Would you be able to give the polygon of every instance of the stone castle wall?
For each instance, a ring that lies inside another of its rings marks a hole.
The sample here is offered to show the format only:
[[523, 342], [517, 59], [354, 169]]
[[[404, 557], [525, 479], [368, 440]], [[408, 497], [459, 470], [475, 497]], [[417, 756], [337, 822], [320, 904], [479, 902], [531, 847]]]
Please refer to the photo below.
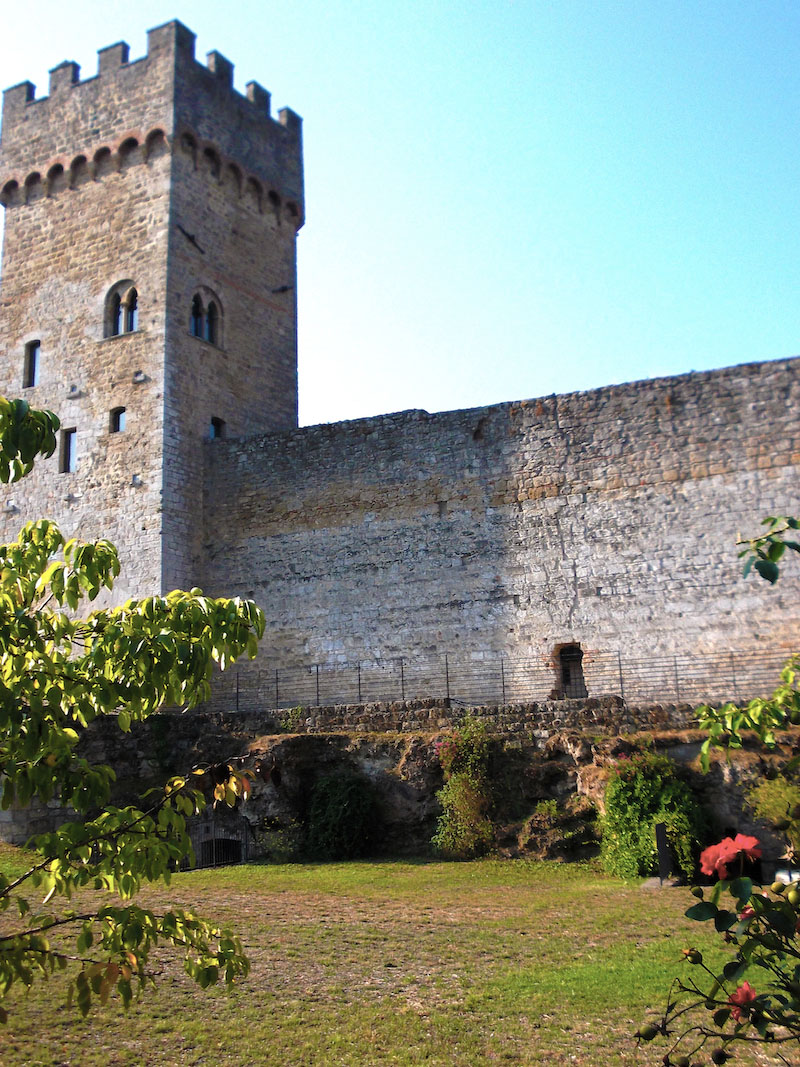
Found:
[[577, 641], [586, 650], [622, 649], [633, 656], [765, 647], [796, 648], [800, 637], [797, 582], [788, 571], [774, 591], [756, 579], [744, 584], [736, 556], [737, 535], [755, 530], [764, 515], [797, 512], [800, 502], [800, 359], [791, 359], [436, 415], [418, 411], [207, 445], [204, 586], [210, 592], [254, 596], [268, 614], [267, 632], [257, 665], [372, 660], [481, 649], [548, 660], [559, 643]]
[[[38, 100], [27, 82], [4, 93], [0, 185], [6, 220], [0, 315], [0, 389], [54, 410], [77, 435], [77, 470], [61, 473], [59, 456], [43, 461], [28, 481], [0, 493], [0, 537], [12, 537], [24, 519], [54, 516], [70, 535], [111, 537], [120, 547], [124, 571], [117, 597], [201, 584], [211, 593], [252, 595], [267, 612], [268, 626], [256, 670], [278, 665], [429, 660], [445, 652], [529, 658], [550, 664], [556, 647], [577, 641], [586, 653], [621, 650], [635, 657], [749, 648], [795, 648], [798, 640], [797, 581], [787, 577], [774, 591], [757, 582], [737, 586], [736, 538], [768, 514], [798, 511], [798, 359], [434, 415], [418, 411], [297, 430], [295, 243], [303, 212], [301, 120], [287, 108], [271, 119], [269, 93], [253, 82], [243, 97], [233, 89], [231, 63], [213, 51], [205, 67], [194, 59], [194, 35], [177, 21], [149, 31], [147, 56], [130, 63], [124, 43], [101, 50], [98, 75], [80, 82], [77, 64], [64, 63], [51, 72], [50, 95]], [[139, 292], [136, 329], [107, 337], [107, 294], [123, 282]], [[220, 311], [217, 337], [194, 337], [190, 311], [195, 294]], [[22, 390], [25, 347], [34, 339], [41, 343], [40, 381]], [[110, 414], [125, 407], [126, 430], [112, 434]], [[212, 418], [228, 439], [207, 441]]]
[[[98, 75], [81, 81], [77, 64], [65, 62], [51, 72], [49, 96], [37, 99], [29, 81], [4, 92], [0, 164], [0, 199], [6, 211], [0, 314], [0, 391], [57, 412], [65, 430], [76, 429], [77, 470], [63, 473], [60, 454], [42, 462], [23, 487], [5, 489], [0, 504], [0, 538], [12, 538], [23, 521], [44, 515], [56, 519], [68, 535], [111, 538], [119, 547], [123, 569], [116, 600], [195, 583], [190, 563], [199, 546], [204, 438], [214, 417], [234, 435], [297, 425], [295, 238], [303, 217], [301, 122], [288, 108], [271, 119], [269, 93], [253, 81], [244, 97], [233, 89], [233, 65], [213, 51], [205, 67], [194, 59], [194, 34], [176, 21], [149, 31], [147, 56], [131, 62], [124, 42], [100, 51]], [[108, 337], [108, 294], [123, 283], [139, 293], [136, 329]], [[220, 317], [213, 342], [192, 335], [190, 312], [195, 293], [215, 303]], [[40, 374], [35, 386], [23, 381], [26, 346], [40, 342]], [[112, 433], [111, 411], [125, 408], [125, 432]]]

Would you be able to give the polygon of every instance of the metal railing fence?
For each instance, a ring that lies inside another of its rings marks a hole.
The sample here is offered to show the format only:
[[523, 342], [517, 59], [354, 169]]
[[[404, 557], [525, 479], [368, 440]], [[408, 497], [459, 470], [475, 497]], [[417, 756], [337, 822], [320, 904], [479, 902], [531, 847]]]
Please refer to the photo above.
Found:
[[738, 702], [770, 694], [778, 684], [780, 672], [790, 654], [785, 650], [732, 651], [634, 658], [617, 651], [584, 652], [582, 662], [582, 677], [565, 685], [557, 666], [536, 658], [514, 658], [490, 653], [446, 654], [428, 658], [398, 657], [379, 661], [298, 666], [238, 665], [215, 679], [211, 704], [212, 710], [252, 712], [274, 709], [449, 698], [452, 703], [477, 706], [536, 702], [564, 697], [620, 695], [631, 706], [659, 703], [717, 704], [730, 700]]

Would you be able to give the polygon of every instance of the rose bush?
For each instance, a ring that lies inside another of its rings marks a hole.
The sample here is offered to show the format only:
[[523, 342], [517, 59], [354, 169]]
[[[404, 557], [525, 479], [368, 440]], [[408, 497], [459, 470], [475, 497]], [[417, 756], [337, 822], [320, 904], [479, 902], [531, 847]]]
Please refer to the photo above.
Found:
[[[684, 950], [683, 959], [690, 972], [672, 983], [665, 1011], [657, 1023], [650, 1022], [640, 1028], [636, 1035], [640, 1043], [663, 1038], [670, 1042], [666, 1054], [659, 1052], [661, 1064], [686, 1067], [702, 1064], [701, 1053], [711, 1044], [711, 1061], [720, 1065], [733, 1057], [738, 1046], [766, 1045], [777, 1060], [788, 1065], [800, 1063], [800, 883], [773, 882], [767, 889], [756, 885], [744, 872], [746, 864], [761, 857], [758, 839], [738, 833], [711, 846], [701, 853], [701, 870], [718, 880], [710, 890], [697, 886], [691, 891], [698, 900], [685, 914], [699, 922], [711, 922], [731, 955], [721, 968], [711, 968], [695, 946]], [[742, 747], [744, 731], [752, 731], [766, 749], [775, 749], [779, 731], [800, 722], [799, 657], [793, 658], [782, 671], [780, 684], [770, 699], [752, 699], [744, 708], [729, 703], [720, 708], [702, 707], [697, 712], [701, 726], [709, 732], [701, 754], [703, 766], [708, 769], [711, 746]], [[779, 576], [779, 562], [787, 549], [800, 553], [800, 543], [792, 539], [800, 524], [795, 518], [771, 517], [763, 521], [767, 532], [747, 542], [739, 556], [747, 556], [745, 575], [752, 569], [772, 584]], [[796, 806], [787, 811], [780, 827], [792, 841], [800, 831], [800, 809]], [[800, 764], [800, 757], [794, 757], [781, 770], [790, 776]]]

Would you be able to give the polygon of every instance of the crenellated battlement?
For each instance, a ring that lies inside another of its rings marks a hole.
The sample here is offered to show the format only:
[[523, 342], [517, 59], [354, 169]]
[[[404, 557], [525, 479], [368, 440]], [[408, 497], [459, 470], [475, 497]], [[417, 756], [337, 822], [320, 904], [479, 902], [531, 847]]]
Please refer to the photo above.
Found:
[[177, 132], [190, 125], [198, 141], [213, 144], [220, 157], [229, 158], [268, 188], [282, 179], [281, 196], [302, 206], [301, 119], [288, 107], [271, 116], [271, 94], [256, 81], [249, 82], [243, 95], [233, 87], [234, 65], [216, 50], [208, 54], [205, 66], [195, 59], [195, 34], [178, 21], [173, 21], [148, 31], [146, 56], [130, 61], [128, 44], [122, 41], [98, 50], [98, 72], [81, 81], [79, 64], [65, 60], [50, 71], [48, 95], [37, 99], [33, 83], [27, 80], [4, 91], [0, 140], [0, 185], [12, 180], [23, 184], [27, 175], [59, 165], [67, 169], [74, 158], [94, 152], [101, 145], [119, 145], [129, 130], [161, 130], [170, 145]]

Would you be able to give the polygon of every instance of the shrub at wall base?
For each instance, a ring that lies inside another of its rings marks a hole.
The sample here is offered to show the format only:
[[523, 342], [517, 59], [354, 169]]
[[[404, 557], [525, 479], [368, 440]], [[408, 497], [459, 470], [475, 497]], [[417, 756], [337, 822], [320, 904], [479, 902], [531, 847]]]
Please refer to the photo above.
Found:
[[673, 873], [689, 878], [695, 874], [698, 845], [704, 831], [704, 819], [700, 808], [687, 784], [677, 777], [675, 764], [665, 756], [644, 752], [620, 758], [612, 773], [605, 791], [605, 815], [603, 819], [602, 858], [605, 869], [611, 874], [627, 879], [654, 874], [658, 868], [655, 840], [656, 823], [665, 823], [669, 843], [678, 868]]
[[437, 752], [445, 781], [437, 796], [442, 809], [432, 841], [433, 845], [444, 857], [452, 859], [467, 859], [484, 854], [490, 849], [494, 839], [494, 828], [490, 817], [491, 793], [489, 778], [490, 742], [485, 722], [468, 716], [456, 731], [437, 745]]

